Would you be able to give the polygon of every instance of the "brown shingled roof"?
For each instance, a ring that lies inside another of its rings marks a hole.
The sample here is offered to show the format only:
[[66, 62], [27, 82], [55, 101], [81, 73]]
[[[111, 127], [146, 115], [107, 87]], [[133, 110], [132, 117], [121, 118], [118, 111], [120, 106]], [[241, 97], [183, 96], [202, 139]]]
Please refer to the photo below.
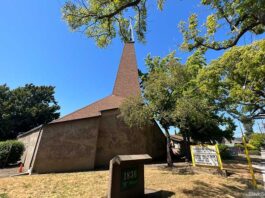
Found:
[[101, 115], [101, 111], [106, 110], [114, 109], [119, 107], [124, 99], [124, 98], [117, 96], [112, 95], [107, 97], [106, 97], [91, 104], [74, 112], [63, 117], [53, 121], [52, 123], [68, 121], [73, 120], [86, 118], [99, 116]]
[[138, 72], [135, 53], [134, 45], [131, 41], [131, 43], [126, 43], [124, 47], [119, 67], [112, 95], [104, 98], [89, 105], [72, 113], [67, 115], [50, 123], [55, 123], [74, 120], [87, 118], [92, 117], [101, 116], [101, 111], [119, 108], [123, 100], [127, 97], [136, 95], [140, 94], [140, 87], [138, 79]]
[[140, 87], [138, 79], [139, 78], [135, 52], [134, 45], [133, 41], [130, 43], [126, 43], [124, 47], [120, 63], [119, 68], [116, 79], [115, 84], [113, 91], [113, 95], [115, 95], [125, 97], [134, 96], [140, 94]]

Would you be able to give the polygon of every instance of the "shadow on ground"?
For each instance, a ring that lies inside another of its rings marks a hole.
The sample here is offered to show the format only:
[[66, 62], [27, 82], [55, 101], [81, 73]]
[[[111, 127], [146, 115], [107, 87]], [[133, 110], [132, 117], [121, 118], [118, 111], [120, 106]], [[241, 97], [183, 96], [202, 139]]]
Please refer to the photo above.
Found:
[[183, 193], [190, 197], [225, 197], [229, 196], [236, 197], [243, 197], [247, 189], [251, 188], [250, 184], [248, 180], [243, 179], [239, 181], [247, 185], [247, 187], [246, 188], [242, 188], [234, 186], [231, 186], [224, 184], [220, 187], [214, 187], [214, 188], [210, 185], [204, 182], [200, 181], [197, 181], [193, 183], [196, 185], [192, 190], [183, 189]]
[[146, 195], [145, 193], [145, 198], [169, 198], [175, 195], [175, 193], [174, 192], [161, 190], [159, 191], [147, 190]]
[[[195, 174], [194, 169], [189, 165], [185, 164], [182, 166], [177, 166], [169, 167], [165, 165], [166, 166], [161, 166], [157, 168], [160, 170], [165, 171], [169, 171], [173, 174], [184, 175], [193, 175]], [[164, 174], [169, 174], [167, 173], [161, 173]]]

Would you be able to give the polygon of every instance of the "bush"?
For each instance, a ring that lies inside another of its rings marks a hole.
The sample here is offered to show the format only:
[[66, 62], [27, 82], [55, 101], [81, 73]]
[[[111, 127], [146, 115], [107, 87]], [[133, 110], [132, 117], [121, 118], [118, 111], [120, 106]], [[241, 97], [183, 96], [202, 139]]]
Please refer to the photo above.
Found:
[[2, 167], [6, 165], [11, 163], [15, 163], [20, 160], [21, 157], [23, 153], [24, 149], [24, 145], [23, 143], [16, 140], [10, 140], [6, 141], [0, 142], [0, 167]]
[[249, 144], [253, 146], [253, 150], [260, 150], [262, 146], [263, 147], [265, 144], [265, 134], [255, 133], [253, 133], [250, 137]]
[[258, 150], [249, 150], [249, 155], [260, 155], [260, 151]]
[[222, 144], [218, 144], [219, 151], [222, 159], [232, 159], [233, 157], [230, 152], [229, 149], [230, 148], [226, 145]]

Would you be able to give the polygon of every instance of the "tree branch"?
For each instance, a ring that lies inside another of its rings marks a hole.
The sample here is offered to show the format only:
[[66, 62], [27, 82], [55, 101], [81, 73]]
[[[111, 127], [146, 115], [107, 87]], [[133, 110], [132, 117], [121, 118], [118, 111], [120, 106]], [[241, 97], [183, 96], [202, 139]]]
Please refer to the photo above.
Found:
[[[216, 46], [214, 44], [210, 44], [204, 43], [200, 41], [199, 42], [196, 38], [194, 39], [198, 44], [193, 47], [194, 48], [201, 46], [211, 49], [218, 50], [228, 49], [229, 48], [236, 45], [239, 40], [247, 31], [251, 30], [255, 27], [261, 23], [257, 22], [255, 23], [253, 23], [250, 25], [241, 30], [231, 43], [226, 45]], [[217, 43], [216, 41], [215, 43]]]

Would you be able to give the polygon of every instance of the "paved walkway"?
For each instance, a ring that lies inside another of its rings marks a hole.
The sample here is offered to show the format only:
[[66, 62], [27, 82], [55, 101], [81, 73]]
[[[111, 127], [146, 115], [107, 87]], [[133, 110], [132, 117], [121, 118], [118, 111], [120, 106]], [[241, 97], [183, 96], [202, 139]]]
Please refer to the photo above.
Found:
[[259, 169], [261, 171], [263, 178], [263, 182], [264, 188], [265, 190], [265, 151], [264, 151], [262, 152], [261, 153], [261, 162], [258, 164], [254, 164], [253, 167]]
[[13, 168], [8, 168], [0, 169], [0, 178], [5, 177], [9, 177], [10, 176], [18, 173], [18, 167], [11, 167]]

